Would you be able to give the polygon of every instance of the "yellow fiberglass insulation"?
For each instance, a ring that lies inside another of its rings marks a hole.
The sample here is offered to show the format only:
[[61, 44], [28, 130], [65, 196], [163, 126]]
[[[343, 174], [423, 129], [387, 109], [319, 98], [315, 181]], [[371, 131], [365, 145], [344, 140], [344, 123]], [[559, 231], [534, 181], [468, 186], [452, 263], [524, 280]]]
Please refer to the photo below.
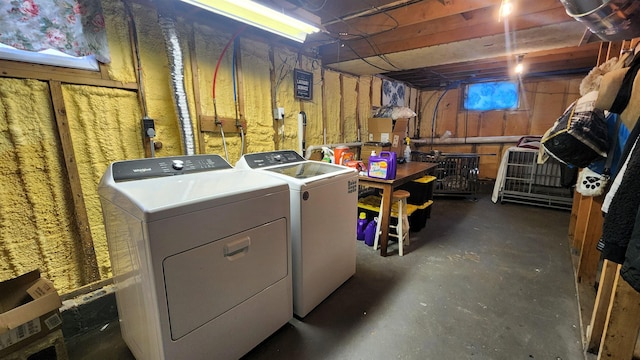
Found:
[[23, 80], [0, 78], [0, 193], [0, 282], [37, 268], [63, 292], [76, 288], [82, 284], [78, 253], [79, 236], [77, 232], [67, 175], [56, 125], [53, 115], [47, 82], [33, 80]]
[[140, 158], [144, 157], [144, 150], [142, 146], [141, 123], [141, 114], [137, 99], [136, 93], [131, 91], [84, 86], [68, 85], [63, 87], [66, 108], [82, 189], [101, 278], [112, 276], [99, 198], [97, 192], [97, 187], [106, 168], [112, 161]]

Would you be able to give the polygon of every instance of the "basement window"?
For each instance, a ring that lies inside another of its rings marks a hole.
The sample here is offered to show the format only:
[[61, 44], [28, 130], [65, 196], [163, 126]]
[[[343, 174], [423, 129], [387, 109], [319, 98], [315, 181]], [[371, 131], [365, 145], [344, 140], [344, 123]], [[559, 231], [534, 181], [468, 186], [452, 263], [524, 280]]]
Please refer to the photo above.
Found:
[[519, 103], [518, 83], [507, 81], [501, 82], [488, 82], [472, 84], [467, 85], [464, 94], [464, 109], [472, 111], [480, 111], [503, 110], [516, 109]]
[[10, 46], [0, 43], [0, 59], [33, 63], [38, 64], [71, 68], [94, 71], [99, 71], [99, 67], [98, 62], [93, 55], [80, 57], [75, 57], [53, 49], [49, 49], [38, 52], [20, 50]]

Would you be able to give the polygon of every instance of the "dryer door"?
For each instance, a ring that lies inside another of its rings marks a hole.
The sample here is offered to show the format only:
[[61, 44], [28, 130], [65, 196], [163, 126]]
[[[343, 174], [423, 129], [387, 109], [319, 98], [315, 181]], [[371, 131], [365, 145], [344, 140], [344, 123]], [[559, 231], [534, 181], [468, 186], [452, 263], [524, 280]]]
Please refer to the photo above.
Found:
[[279, 219], [272, 222], [197, 247], [168, 257], [163, 262], [163, 268], [171, 334], [172, 340], [177, 340], [199, 327], [215, 319], [288, 275], [287, 219]]

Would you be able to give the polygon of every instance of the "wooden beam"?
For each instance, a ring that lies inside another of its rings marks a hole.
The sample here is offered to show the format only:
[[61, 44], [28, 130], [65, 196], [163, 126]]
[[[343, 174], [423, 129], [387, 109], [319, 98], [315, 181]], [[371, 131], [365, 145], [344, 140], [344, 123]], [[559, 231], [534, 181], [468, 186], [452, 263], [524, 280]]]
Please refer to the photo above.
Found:
[[138, 90], [137, 83], [126, 83], [102, 78], [102, 73], [92, 71], [62, 68], [53, 66], [34, 64], [5, 60], [0, 60], [0, 76], [27, 79], [34, 79], [46, 81], [57, 81], [63, 83], [86, 85], [114, 88], [129, 90]]
[[84, 198], [71, 135], [62, 89], [62, 84], [58, 81], [50, 81], [49, 85], [54, 113], [65, 161], [69, 184], [74, 204], [74, 208], [76, 223], [80, 237], [81, 259], [82, 264], [81, 273], [83, 283], [86, 284], [100, 280], [100, 275], [97, 261]]
[[[275, 60], [274, 48], [270, 46], [268, 54], [270, 65], [270, 83], [271, 105], [271, 111], [273, 112], [277, 109], [276, 76], [275, 71], [276, 67]], [[281, 144], [280, 143], [279, 129], [279, 125], [278, 121], [274, 119], [273, 124], [273, 128], [274, 134], [273, 136], [274, 146], [276, 150], [280, 149]], [[271, 118], [274, 118], [273, 114]]]
[[[345, 143], [345, 124], [344, 97], [345, 93], [344, 84], [344, 75], [340, 72], [339, 77], [340, 94], [339, 115], [339, 126], [340, 136], [341, 142]], [[335, 159], [337, 163], [340, 159]]]
[[584, 234], [586, 230], [587, 223], [589, 212], [591, 208], [591, 198], [580, 195], [577, 218], [576, 223], [576, 227], [574, 233], [574, 240], [572, 244], [573, 248], [578, 249], [580, 252], [582, 248], [582, 243], [584, 239]]
[[395, 6], [393, 10], [386, 10], [385, 8], [379, 7], [343, 17], [330, 21], [324, 23], [327, 29], [335, 33], [357, 31], [360, 33], [373, 33], [385, 28], [395, 25], [394, 19], [401, 21], [401, 26], [405, 26], [424, 23], [430, 21], [458, 15], [464, 15], [483, 8], [498, 8], [502, 0], [472, 0], [458, 1], [450, 5], [435, 1], [422, 1], [403, 6], [397, 6], [402, 2], [407, 2], [405, 0], [390, 3], [389, 6]]
[[587, 338], [586, 351], [593, 353], [597, 353], [604, 330], [608, 311], [611, 301], [614, 288], [614, 283], [621, 266], [620, 265], [605, 259], [602, 266], [600, 279], [598, 285], [598, 289], [590, 323], [587, 329]]
[[194, 96], [195, 115], [199, 120], [196, 125], [197, 127], [196, 131], [198, 138], [198, 148], [200, 154], [206, 154], [206, 148], [204, 136], [204, 132], [201, 125], [202, 121], [200, 117], [202, 114], [202, 107], [200, 95], [199, 72], [196, 49], [195, 32], [195, 28], [192, 27], [191, 35], [188, 42], [189, 50], [190, 64], [192, 76], [192, 89]]
[[[207, 116], [202, 114], [198, 116], [199, 122], [200, 132], [220, 132], [220, 126], [216, 122], [215, 116]], [[236, 125], [236, 120], [232, 118], [226, 118], [218, 117], [218, 121], [222, 124], [222, 128], [225, 134], [228, 133], [238, 133], [239, 129]], [[246, 131], [246, 121], [241, 121], [242, 128]]]
[[618, 271], [614, 281], [614, 294], [610, 304], [598, 354], [598, 360], [603, 359], [619, 359], [623, 360], [632, 359], [633, 355], [634, 349], [640, 328], [640, 294], [628, 284], [625, 280], [621, 278]]
[[[571, 211], [570, 220], [569, 224], [568, 237], [573, 246], [574, 237], [575, 229], [578, 215], [579, 203], [581, 196], [581, 194], [574, 190], [572, 207]], [[573, 250], [576, 247], [572, 246]]]
[[577, 278], [578, 282], [582, 282], [591, 285], [595, 285], [598, 265], [601, 253], [596, 249], [596, 245], [602, 234], [603, 218], [601, 210], [604, 194], [596, 197], [590, 197], [589, 210], [585, 231], [583, 237], [582, 245], [577, 272]]
[[[364, 31], [352, 40], [342, 40], [347, 46], [342, 47], [338, 43], [321, 47], [323, 63], [330, 64], [339, 61], [344, 61], [386, 53], [397, 52], [467, 40], [480, 37], [504, 34], [504, 25], [495, 20], [495, 11], [491, 8], [483, 8], [475, 10], [479, 13], [470, 20], [466, 20], [461, 17], [449, 17], [403, 26], [404, 22], [398, 27], [388, 31]], [[514, 19], [512, 31], [524, 30], [564, 22], [575, 21], [566, 14], [566, 10], [559, 2], [550, 0], [530, 2], [522, 3], [526, 8]], [[366, 40], [360, 37], [366, 35]]]
[[[245, 109], [244, 80], [243, 71], [242, 58], [241, 54], [236, 54], [236, 89], [237, 103], [235, 104], [238, 115], [236, 119], [236, 132], [239, 132], [241, 130], [237, 126], [237, 122], [239, 122], [245, 135], [246, 135], [247, 131], [247, 122], [245, 118]], [[245, 148], [241, 149], [241, 154], [244, 154], [246, 150]], [[242, 49], [241, 46], [237, 49], [240, 53]], [[246, 141], [242, 145], [246, 148]], [[240, 42], [240, 37], [235, 40]]]

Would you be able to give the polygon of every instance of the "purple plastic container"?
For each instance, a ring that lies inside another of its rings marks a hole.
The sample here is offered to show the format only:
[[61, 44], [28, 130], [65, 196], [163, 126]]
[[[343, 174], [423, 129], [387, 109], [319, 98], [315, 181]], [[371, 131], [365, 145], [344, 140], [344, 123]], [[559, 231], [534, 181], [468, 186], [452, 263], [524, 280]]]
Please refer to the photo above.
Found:
[[396, 152], [383, 151], [377, 156], [369, 156], [369, 165], [368, 176], [371, 177], [384, 179], [388, 180], [395, 179], [396, 175]]

